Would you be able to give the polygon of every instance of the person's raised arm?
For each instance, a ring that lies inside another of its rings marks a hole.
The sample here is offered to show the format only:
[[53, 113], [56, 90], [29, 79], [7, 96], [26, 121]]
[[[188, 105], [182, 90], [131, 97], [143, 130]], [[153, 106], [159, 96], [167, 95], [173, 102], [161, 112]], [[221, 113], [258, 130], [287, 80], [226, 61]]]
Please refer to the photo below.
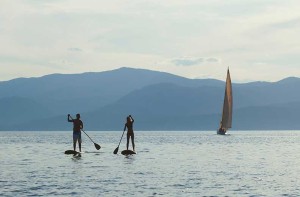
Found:
[[133, 124], [134, 120], [132, 116], [130, 114], [130, 117], [132, 121]]
[[67, 118], [68, 122], [73, 122], [73, 120], [70, 115], [69, 113], [68, 116], [68, 120]]

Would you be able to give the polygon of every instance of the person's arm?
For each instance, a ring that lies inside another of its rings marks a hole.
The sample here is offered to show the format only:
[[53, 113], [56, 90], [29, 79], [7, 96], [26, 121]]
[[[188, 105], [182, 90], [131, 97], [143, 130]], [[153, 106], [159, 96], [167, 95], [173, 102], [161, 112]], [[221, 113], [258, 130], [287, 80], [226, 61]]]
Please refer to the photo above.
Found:
[[130, 114], [130, 117], [132, 121], [133, 124], [134, 120], [132, 116]]
[[125, 123], [124, 130], [125, 132], [127, 125], [127, 123]]
[[83, 129], [83, 122], [81, 120], [81, 129]]
[[70, 120], [70, 114], [68, 114], [68, 120], [67, 118], [68, 122], [73, 122], [73, 121], [72, 117]]

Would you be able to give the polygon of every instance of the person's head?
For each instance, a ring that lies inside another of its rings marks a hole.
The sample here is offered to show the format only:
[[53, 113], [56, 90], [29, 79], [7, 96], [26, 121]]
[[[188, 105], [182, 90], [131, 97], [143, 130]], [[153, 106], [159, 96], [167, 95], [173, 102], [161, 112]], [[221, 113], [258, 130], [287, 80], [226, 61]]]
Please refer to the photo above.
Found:
[[80, 119], [80, 114], [76, 114], [76, 118], [79, 119]]

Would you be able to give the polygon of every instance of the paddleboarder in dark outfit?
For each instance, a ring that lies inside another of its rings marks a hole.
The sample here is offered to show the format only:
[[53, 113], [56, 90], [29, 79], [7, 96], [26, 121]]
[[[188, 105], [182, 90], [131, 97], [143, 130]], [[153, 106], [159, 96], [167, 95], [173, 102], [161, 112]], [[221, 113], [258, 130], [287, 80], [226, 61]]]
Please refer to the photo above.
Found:
[[134, 152], [135, 150], [134, 137], [133, 126], [134, 120], [131, 115], [127, 116], [125, 125], [124, 130], [125, 131], [127, 127], [127, 149], [128, 151], [129, 143], [129, 139], [131, 138], [132, 145], [133, 149]]
[[68, 116], [68, 122], [73, 122], [73, 147], [75, 152], [76, 148], [76, 144], [78, 140], [79, 148], [79, 152], [81, 152], [81, 129], [83, 129], [83, 123], [80, 119], [80, 114], [76, 114], [76, 119], [72, 119], [69, 113]]

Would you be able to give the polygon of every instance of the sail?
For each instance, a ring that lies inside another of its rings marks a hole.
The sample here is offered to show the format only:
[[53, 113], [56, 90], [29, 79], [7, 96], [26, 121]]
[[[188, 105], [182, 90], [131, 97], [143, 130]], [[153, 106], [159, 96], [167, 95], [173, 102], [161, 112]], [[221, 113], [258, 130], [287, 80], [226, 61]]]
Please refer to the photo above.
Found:
[[229, 68], [227, 71], [226, 85], [225, 88], [225, 92], [223, 108], [221, 124], [222, 124], [222, 128], [223, 128], [226, 130], [232, 126], [232, 109], [233, 105], [232, 94], [232, 88], [230, 75]]

